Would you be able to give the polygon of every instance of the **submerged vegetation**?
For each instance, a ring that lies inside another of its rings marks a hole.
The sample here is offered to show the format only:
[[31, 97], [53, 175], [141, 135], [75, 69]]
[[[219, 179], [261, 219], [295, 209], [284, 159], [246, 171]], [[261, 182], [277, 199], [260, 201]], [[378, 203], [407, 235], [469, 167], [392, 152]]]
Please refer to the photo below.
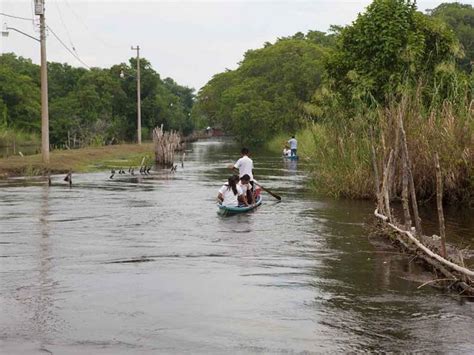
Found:
[[281, 39], [260, 49], [247, 52], [238, 69], [217, 75], [199, 91], [194, 111], [203, 122], [221, 126], [235, 135], [242, 142], [257, 145], [265, 142], [279, 152], [288, 136], [296, 131], [299, 139], [299, 154], [310, 163], [315, 188], [335, 196], [358, 198], [370, 198], [374, 196], [371, 148], [373, 144], [381, 165], [386, 159], [398, 131], [394, 127], [395, 118], [401, 115], [405, 123], [408, 145], [413, 157], [413, 173], [419, 197], [427, 199], [433, 196], [435, 187], [433, 158], [435, 153], [439, 153], [445, 180], [446, 200], [472, 203], [474, 196], [474, 106], [473, 102], [474, 76], [471, 69], [474, 58], [474, 10], [471, 5], [443, 4], [425, 14], [418, 11], [413, 0], [375, 0], [351, 25], [341, 28], [332, 27], [330, 33], [311, 32]]

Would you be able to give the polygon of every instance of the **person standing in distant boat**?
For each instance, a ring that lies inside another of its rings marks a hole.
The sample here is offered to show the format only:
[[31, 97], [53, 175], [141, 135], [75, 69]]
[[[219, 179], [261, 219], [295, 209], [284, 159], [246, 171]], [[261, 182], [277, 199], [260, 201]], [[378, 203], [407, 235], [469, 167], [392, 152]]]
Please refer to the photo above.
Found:
[[290, 145], [291, 152], [291, 156], [296, 156], [297, 154], [297, 139], [296, 141], [294, 134], [290, 140], [288, 140], [289, 147]]

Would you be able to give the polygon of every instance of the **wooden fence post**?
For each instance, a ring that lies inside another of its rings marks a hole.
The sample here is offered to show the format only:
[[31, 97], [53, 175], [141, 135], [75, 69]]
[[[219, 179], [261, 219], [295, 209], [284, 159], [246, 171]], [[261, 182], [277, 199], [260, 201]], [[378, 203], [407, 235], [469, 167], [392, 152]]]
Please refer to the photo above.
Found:
[[410, 231], [411, 229], [412, 224], [409, 206], [408, 187], [408, 170], [407, 163], [406, 159], [402, 159], [402, 202], [404, 214], [404, 222], [406, 230]]
[[440, 166], [438, 153], [435, 153], [436, 180], [437, 202], [438, 215], [440, 232], [441, 242], [441, 256], [446, 257], [446, 241], [445, 226], [443, 208], [442, 202], [443, 196], [443, 187], [441, 171]]
[[382, 193], [384, 198], [385, 214], [388, 218], [389, 221], [392, 222], [392, 217], [390, 207], [389, 181], [389, 178], [390, 172], [393, 156], [393, 149], [391, 149], [389, 155], [389, 156], [386, 167], [384, 169], [383, 174]]
[[403, 121], [401, 113], [399, 118], [400, 122], [400, 129], [402, 145], [403, 155], [403, 159], [405, 160], [407, 168], [410, 193], [411, 197], [413, 213], [415, 221], [416, 234], [422, 235], [421, 218], [420, 220], [418, 209], [416, 194], [411, 166], [408, 151], [406, 136], [403, 125]]

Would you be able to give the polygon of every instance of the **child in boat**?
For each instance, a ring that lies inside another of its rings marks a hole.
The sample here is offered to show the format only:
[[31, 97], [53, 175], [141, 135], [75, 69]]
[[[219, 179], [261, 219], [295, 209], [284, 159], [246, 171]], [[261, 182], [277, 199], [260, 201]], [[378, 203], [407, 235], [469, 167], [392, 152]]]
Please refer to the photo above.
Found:
[[218, 192], [218, 199], [224, 207], [236, 207], [239, 205], [239, 201], [242, 201], [243, 192], [241, 187], [238, 184], [239, 179], [237, 175], [233, 175], [228, 178], [228, 182], [221, 187]]
[[256, 201], [255, 200], [253, 192], [253, 188], [250, 182], [250, 177], [248, 174], [244, 174], [240, 179], [240, 180], [237, 185], [241, 188], [243, 193], [242, 196], [242, 201], [245, 206], [247, 206], [254, 203]]

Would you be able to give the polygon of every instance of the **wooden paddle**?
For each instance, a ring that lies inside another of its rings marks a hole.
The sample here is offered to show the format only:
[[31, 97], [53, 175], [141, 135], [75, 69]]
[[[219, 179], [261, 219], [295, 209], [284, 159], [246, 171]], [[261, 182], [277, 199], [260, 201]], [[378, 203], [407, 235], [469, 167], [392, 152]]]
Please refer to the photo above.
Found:
[[281, 196], [278, 195], [274, 193], [268, 189], [259, 184], [254, 181], [254, 184], [260, 187], [261, 189], [269, 194], [278, 200], [281, 201]]

